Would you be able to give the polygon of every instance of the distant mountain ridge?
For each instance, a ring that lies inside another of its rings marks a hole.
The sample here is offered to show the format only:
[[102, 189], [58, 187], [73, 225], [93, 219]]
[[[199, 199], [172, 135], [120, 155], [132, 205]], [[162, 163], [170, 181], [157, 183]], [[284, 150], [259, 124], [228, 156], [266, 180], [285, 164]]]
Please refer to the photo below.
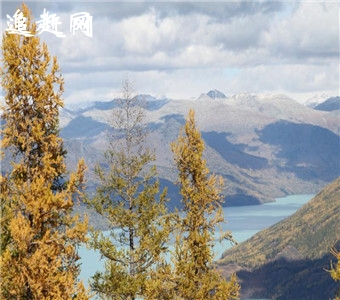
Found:
[[340, 110], [340, 97], [338, 96], [336, 97], [332, 97], [328, 99], [314, 107], [315, 110], [328, 111], [333, 111]]
[[326, 299], [335, 296], [336, 284], [324, 269], [329, 268], [331, 257], [329, 253], [330, 247], [335, 246], [340, 247], [340, 233], [339, 229], [340, 219], [340, 176], [294, 214], [286, 219], [258, 233], [248, 240], [226, 251], [218, 262], [219, 267], [226, 270], [231, 269], [238, 270], [238, 277], [240, 278], [244, 296], [252, 298], [262, 297], [280, 299]]
[[[304, 193], [313, 193], [335, 178], [340, 175], [340, 167], [338, 151], [340, 126], [338, 116], [332, 112], [318, 111], [309, 108], [284, 95], [260, 95], [243, 93], [224, 98], [220, 97], [214, 99], [206, 94], [194, 100], [157, 99], [149, 95], [139, 95], [145, 102], [145, 112], [149, 131], [148, 146], [155, 150], [159, 175], [166, 182], [175, 182], [176, 174], [173, 169], [170, 143], [176, 139], [190, 107], [195, 110], [197, 124], [206, 143], [205, 157], [211, 171], [224, 177], [226, 185], [224, 192], [226, 196], [226, 205], [241, 205], [256, 204], [274, 200], [274, 198], [289, 194]], [[81, 109], [69, 108], [61, 111], [61, 135], [67, 144], [79, 145], [69, 149], [68, 161], [69, 169], [76, 165], [74, 160], [82, 153], [87, 153], [91, 158], [88, 175], [90, 185], [94, 182], [92, 161], [101, 161], [103, 153], [107, 145], [107, 131], [109, 127], [110, 111], [116, 107], [116, 99], [106, 102], [95, 101]]]

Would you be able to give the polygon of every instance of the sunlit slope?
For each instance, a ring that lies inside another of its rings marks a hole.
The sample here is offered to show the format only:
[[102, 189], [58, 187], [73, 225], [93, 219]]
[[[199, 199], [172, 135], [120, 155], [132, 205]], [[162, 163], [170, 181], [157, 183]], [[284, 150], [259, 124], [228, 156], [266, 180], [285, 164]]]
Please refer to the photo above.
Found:
[[310, 259], [317, 259], [329, 252], [329, 247], [340, 242], [340, 178], [337, 178], [294, 214], [286, 219], [257, 234], [248, 240], [231, 249], [226, 251], [219, 262], [220, 266], [230, 263], [235, 263], [242, 267], [254, 267], [262, 265], [278, 258], [286, 258], [287, 260]]

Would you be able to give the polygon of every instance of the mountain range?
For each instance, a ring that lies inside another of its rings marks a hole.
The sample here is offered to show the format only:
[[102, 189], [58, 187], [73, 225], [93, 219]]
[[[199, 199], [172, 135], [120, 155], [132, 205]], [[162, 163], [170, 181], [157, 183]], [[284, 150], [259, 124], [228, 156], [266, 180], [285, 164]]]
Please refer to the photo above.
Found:
[[[223, 177], [225, 181], [225, 205], [243, 205], [263, 203], [288, 194], [311, 193], [316, 192], [340, 175], [339, 140], [340, 131], [339, 110], [324, 111], [307, 107], [284, 95], [259, 95], [243, 93], [228, 97], [215, 89], [205, 94], [201, 94], [198, 98], [189, 100], [157, 99], [149, 95], [137, 95], [144, 100], [147, 125], [149, 133], [147, 143], [150, 148], [155, 150], [157, 158], [156, 163], [161, 183], [168, 186], [168, 190], [171, 196], [170, 207], [179, 205], [178, 189], [174, 184], [176, 180], [176, 173], [174, 169], [170, 143], [176, 140], [190, 107], [194, 109], [197, 123], [205, 143], [205, 158], [211, 171]], [[89, 167], [88, 184], [90, 191], [95, 185], [93, 170], [95, 164], [103, 161], [103, 153], [107, 146], [107, 134], [110, 130], [109, 117], [117, 106], [117, 99], [106, 102], [99, 101], [63, 109], [60, 117], [61, 133], [68, 151], [67, 164], [69, 169], [74, 168], [78, 159], [84, 157]]]
[[340, 233], [339, 229], [340, 219], [340, 176], [320, 192], [311, 200], [291, 216], [256, 234], [246, 241], [224, 252], [217, 265], [226, 273], [236, 271], [242, 287], [242, 296], [248, 298], [292, 299], [333, 299], [336, 293], [337, 285], [326, 270], [330, 268], [330, 261], [335, 259], [330, 254], [331, 246], [340, 250]]

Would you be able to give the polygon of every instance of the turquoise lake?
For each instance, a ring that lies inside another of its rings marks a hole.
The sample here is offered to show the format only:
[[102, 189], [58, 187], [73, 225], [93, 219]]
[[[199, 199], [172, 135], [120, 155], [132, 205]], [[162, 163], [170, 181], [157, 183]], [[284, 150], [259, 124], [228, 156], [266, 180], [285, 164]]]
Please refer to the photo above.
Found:
[[[302, 195], [293, 195], [281, 198], [277, 198], [275, 202], [259, 205], [235, 207], [224, 207], [224, 213], [225, 219], [227, 223], [222, 225], [222, 229], [225, 231], [230, 230], [235, 240], [239, 243], [249, 238], [259, 231], [268, 227], [291, 215], [311, 199], [315, 195], [309, 194]], [[94, 275], [95, 272], [103, 268], [103, 261], [100, 260], [100, 255], [96, 252], [92, 250], [88, 250], [84, 247], [79, 248], [79, 254], [81, 257], [81, 270], [80, 279], [82, 279], [86, 285], [89, 278]], [[225, 241], [221, 244], [217, 240], [214, 249], [216, 259], [219, 259], [222, 253], [231, 246], [230, 242]]]

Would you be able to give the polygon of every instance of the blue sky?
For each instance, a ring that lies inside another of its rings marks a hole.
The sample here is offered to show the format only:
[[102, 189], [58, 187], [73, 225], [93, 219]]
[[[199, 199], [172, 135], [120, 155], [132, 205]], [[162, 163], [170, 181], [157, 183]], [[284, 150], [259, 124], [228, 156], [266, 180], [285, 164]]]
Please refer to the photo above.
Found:
[[[122, 79], [128, 77], [134, 82], [139, 93], [151, 94], [158, 97], [181, 98], [185, 99], [195, 97], [212, 89], [217, 89], [229, 96], [242, 92], [257, 93], [275, 93], [286, 94], [301, 103], [316, 94], [339, 95], [339, 3], [335, 1], [292, 2], [266, 1], [173, 2], [83, 1], [27, 1], [26, 3], [31, 9], [36, 21], [40, 20], [40, 15], [45, 10], [58, 15], [60, 23], [57, 28], [66, 35], [62, 39], [48, 32], [42, 32], [39, 37], [47, 43], [50, 53], [57, 56], [65, 81], [65, 104], [98, 100], [109, 100], [120, 93]], [[88, 12], [93, 18], [93, 38], [89, 37], [80, 32], [73, 35], [70, 31], [70, 15], [79, 12]], [[1, 1], [2, 33], [7, 27], [5, 14], [13, 15], [21, 2], [9, 1]]]

